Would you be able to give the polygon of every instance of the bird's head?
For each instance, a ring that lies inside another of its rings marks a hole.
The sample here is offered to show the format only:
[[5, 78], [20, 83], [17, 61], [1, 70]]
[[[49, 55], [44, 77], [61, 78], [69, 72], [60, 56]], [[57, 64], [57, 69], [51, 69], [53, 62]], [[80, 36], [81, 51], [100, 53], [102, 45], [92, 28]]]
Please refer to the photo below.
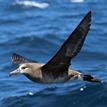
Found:
[[18, 65], [20, 66], [15, 70], [9, 73], [11, 74], [8, 75], [13, 76], [11, 75], [24, 74], [30, 74], [32, 70], [32, 68], [31, 64], [27, 63], [23, 63], [25, 64]]

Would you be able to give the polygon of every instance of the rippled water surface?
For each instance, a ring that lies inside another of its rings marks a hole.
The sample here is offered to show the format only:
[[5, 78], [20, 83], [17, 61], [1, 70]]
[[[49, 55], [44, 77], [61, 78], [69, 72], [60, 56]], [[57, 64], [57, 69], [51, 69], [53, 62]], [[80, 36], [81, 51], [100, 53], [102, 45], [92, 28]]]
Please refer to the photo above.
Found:
[[[107, 4], [107, 0], [0, 0], [0, 107], [107, 107]], [[15, 67], [11, 61], [11, 56], [13, 52], [18, 53], [28, 58], [37, 60], [38, 62], [45, 63], [52, 57], [59, 48], [64, 41], [75, 28], [81, 20], [90, 9], [92, 12], [92, 23], [90, 31], [83, 47], [80, 54], [73, 60], [72, 67], [73, 68], [82, 72], [88, 73], [93, 75], [103, 80], [105, 82], [102, 84], [96, 84], [80, 81], [71, 81], [66, 83], [56, 84], [40, 84], [34, 83], [30, 81], [25, 77], [20, 75], [15, 77], [9, 77], [9, 72], [15, 69]]]

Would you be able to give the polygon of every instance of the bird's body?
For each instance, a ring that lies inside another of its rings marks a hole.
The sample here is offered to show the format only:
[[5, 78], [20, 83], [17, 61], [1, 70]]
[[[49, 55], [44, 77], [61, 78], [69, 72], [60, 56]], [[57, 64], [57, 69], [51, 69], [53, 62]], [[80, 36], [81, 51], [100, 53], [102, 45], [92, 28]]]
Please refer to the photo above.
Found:
[[[23, 69], [23, 67], [29, 66], [28, 73], [27, 72], [25, 73], [24, 74], [22, 70], [22, 72], [27, 78], [34, 82], [41, 83], [52, 83], [65, 82], [69, 80], [80, 79], [79, 76], [80, 78], [81, 73], [80, 72], [69, 69], [67, 72], [68, 72], [66, 76], [66, 74], [61, 74], [55, 77], [52, 73], [49, 73], [45, 74], [42, 70], [41, 68], [46, 64], [36, 63], [25, 63], [21, 65], [19, 69], [21, 69], [19, 70]], [[29, 76], [28, 74], [29, 72]]]
[[[95, 82], [100, 82], [100, 80], [94, 78], [90, 75], [87, 75], [72, 69], [68, 69], [67, 73], [65, 73], [61, 72], [61, 73], [57, 75], [53, 75], [55, 74], [51, 72], [49, 73], [45, 73], [42, 69], [42, 67], [46, 64], [36, 63], [23, 63], [25, 64], [21, 64], [21, 66], [17, 69], [16, 70], [11, 72], [10, 75], [15, 75], [21, 71], [20, 73], [24, 74], [27, 78], [34, 82], [39, 83], [59, 83], [68, 81], [73, 80], [85, 80], [84, 77], [86, 77], [86, 81]], [[27, 69], [24, 71], [22, 70]], [[18, 56], [19, 58], [19, 55]]]
[[18, 64], [19, 64], [19, 68], [18, 68], [14, 71], [9, 74], [12, 75], [19, 74], [24, 74], [27, 78], [35, 82], [42, 83], [50, 83], [65, 82], [69, 80], [75, 80], [73, 79], [79, 80], [77, 79], [81, 80], [93, 82], [99, 82], [101, 81], [95, 78], [90, 75], [84, 74], [72, 69], [69, 69], [70, 63], [73, 58], [78, 54], [82, 47], [88, 32], [90, 30], [91, 16], [91, 12], [88, 12], [88, 13], [83, 19], [77, 27], [71, 34], [67, 40], [66, 40], [57, 53], [53, 56], [51, 60], [50, 60], [45, 64], [41, 64], [28, 59], [15, 53], [12, 55], [12, 59], [13, 63]]

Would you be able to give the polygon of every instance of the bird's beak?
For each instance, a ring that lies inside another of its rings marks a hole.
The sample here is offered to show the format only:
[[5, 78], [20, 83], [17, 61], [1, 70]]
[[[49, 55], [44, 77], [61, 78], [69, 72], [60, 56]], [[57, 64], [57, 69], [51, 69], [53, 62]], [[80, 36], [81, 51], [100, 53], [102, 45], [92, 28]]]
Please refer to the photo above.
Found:
[[10, 72], [9, 76], [11, 76], [15, 75], [20, 74], [20, 72], [19, 68], [15, 70], [11, 72]]

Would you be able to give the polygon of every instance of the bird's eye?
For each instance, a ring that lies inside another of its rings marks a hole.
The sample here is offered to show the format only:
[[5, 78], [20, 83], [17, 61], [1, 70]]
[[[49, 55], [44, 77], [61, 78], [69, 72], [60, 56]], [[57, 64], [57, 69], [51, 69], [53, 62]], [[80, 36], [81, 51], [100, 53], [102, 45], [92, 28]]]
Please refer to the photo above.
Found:
[[21, 69], [26, 69], [28, 67], [21, 67]]

